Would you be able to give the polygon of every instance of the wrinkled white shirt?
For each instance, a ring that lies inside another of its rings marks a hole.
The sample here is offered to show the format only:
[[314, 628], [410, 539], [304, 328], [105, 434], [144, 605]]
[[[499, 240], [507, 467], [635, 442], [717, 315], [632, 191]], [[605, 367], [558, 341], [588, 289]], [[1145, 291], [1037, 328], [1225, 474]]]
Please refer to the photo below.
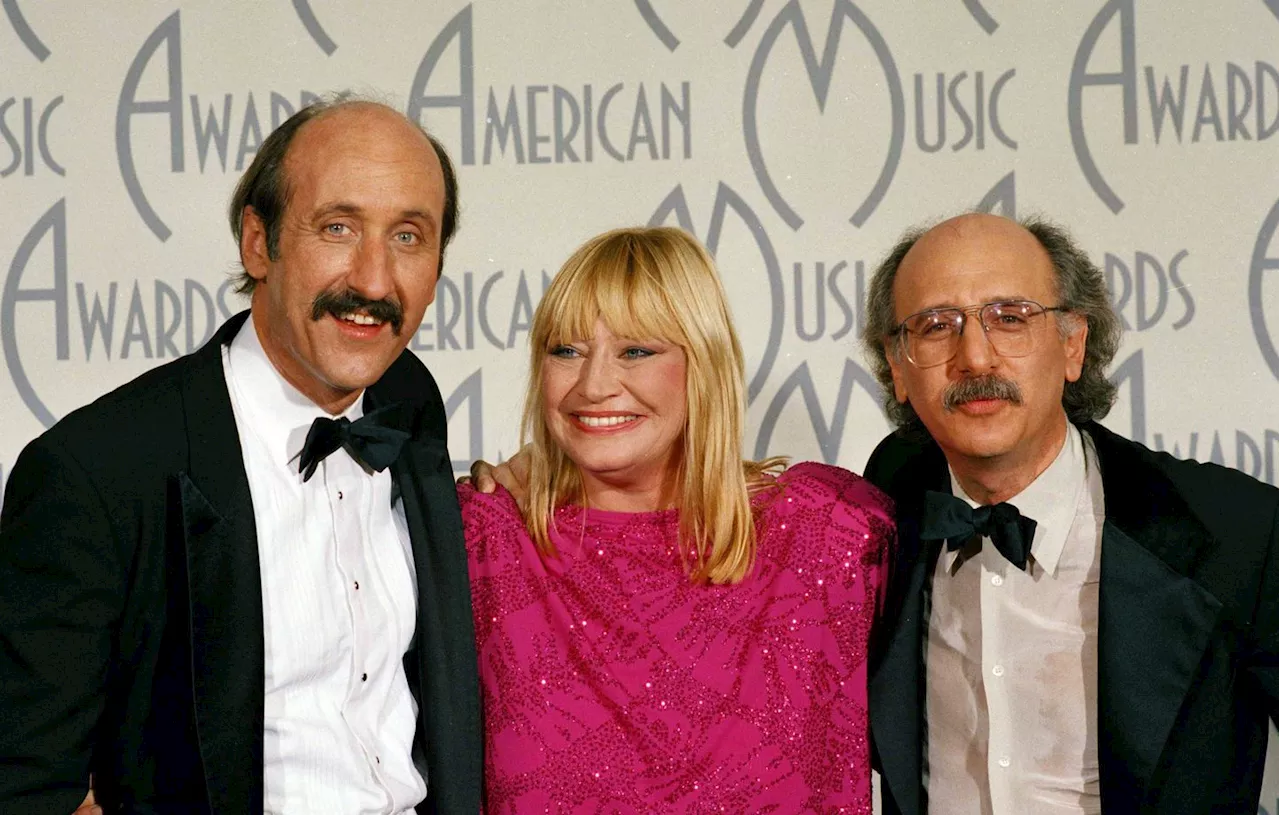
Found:
[[[1102, 485], [1091, 441], [1070, 424], [1063, 447], [1054, 461], [1025, 491], [1007, 501], [1038, 523], [1025, 573], [1009, 563], [986, 537], [975, 553], [976, 541], [956, 552], [942, 551], [934, 572], [926, 654], [926, 780], [930, 811], [1022, 815], [1101, 812], [1096, 707], [1099, 575], [1104, 511]], [[952, 493], [977, 506], [961, 489], [952, 472]]]

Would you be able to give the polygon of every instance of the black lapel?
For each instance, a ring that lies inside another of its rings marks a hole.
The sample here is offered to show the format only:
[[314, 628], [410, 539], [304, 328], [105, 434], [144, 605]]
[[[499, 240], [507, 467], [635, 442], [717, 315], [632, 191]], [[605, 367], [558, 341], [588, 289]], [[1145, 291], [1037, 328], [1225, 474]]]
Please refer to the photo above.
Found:
[[1214, 545], [1209, 532], [1192, 513], [1173, 485], [1148, 459], [1145, 449], [1092, 424], [1084, 426], [1094, 442], [1103, 483], [1106, 519], [1103, 531], [1099, 605], [1098, 690], [1099, 745], [1103, 807], [1136, 799], [1151, 781], [1160, 756], [1207, 647], [1222, 604], [1188, 576], [1204, 547]]
[[924, 648], [928, 621], [927, 587], [940, 550], [939, 542], [919, 543], [917, 526], [913, 519], [904, 519], [899, 525], [899, 543], [904, 546], [908, 536], [914, 539], [912, 561], [898, 586], [902, 593], [895, 617], [884, 619], [890, 627], [881, 658], [871, 674], [869, 682], [870, 719], [881, 771], [881, 784], [887, 786], [900, 812], [912, 815], [925, 812], [922, 765], [925, 742], [924, 712], [925, 702]]
[[178, 475], [177, 485], [184, 525], [190, 614], [193, 688], [196, 724], [212, 812], [261, 812], [263, 796], [263, 710], [264, 652], [261, 581], [253, 510], [238, 434], [222, 367], [222, 349], [243, 325], [248, 312], [242, 312], [225, 323], [208, 343], [195, 354], [182, 386], [189, 447], [189, 470]]
[[450, 456], [447, 451], [444, 406], [432, 377], [416, 358], [406, 352], [365, 396], [365, 411], [398, 401], [410, 403], [414, 410], [413, 436], [391, 469], [410, 535], [418, 588], [418, 609], [413, 660], [409, 676], [416, 679], [419, 716], [417, 746], [425, 752], [428, 774], [428, 812], [473, 814], [480, 809], [482, 781], [482, 740], [477, 663], [466, 551]]
[[924, 648], [927, 637], [929, 606], [927, 601], [933, 570], [942, 547], [938, 541], [923, 543], [918, 539], [924, 492], [928, 489], [950, 490], [945, 459], [934, 443], [915, 443], [892, 436], [882, 443], [867, 465], [867, 477], [895, 500], [898, 535], [885, 613], [872, 652], [868, 692], [872, 734], [881, 773], [881, 781], [899, 812], [909, 815], [927, 812], [927, 799], [923, 784], [922, 762], [926, 744]]

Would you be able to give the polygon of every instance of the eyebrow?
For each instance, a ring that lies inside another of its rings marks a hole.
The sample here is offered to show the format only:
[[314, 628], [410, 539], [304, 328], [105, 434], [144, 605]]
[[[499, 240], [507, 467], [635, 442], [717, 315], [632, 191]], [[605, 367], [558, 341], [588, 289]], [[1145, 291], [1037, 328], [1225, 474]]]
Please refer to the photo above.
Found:
[[435, 226], [436, 220], [433, 214], [427, 211], [414, 209], [415, 210], [405, 210], [400, 213], [402, 220], [411, 220], [416, 219], [424, 221], [431, 225]]
[[363, 211], [361, 207], [345, 202], [339, 202], [326, 205], [316, 210], [315, 217], [323, 217], [336, 214], [353, 215], [359, 214]]
[[[315, 217], [322, 218], [334, 215], [362, 215], [365, 209], [353, 203], [339, 201], [324, 206], [317, 210]], [[437, 223], [434, 215], [428, 211], [417, 209], [402, 210], [399, 214], [401, 220], [421, 220], [433, 226]]]
[[956, 304], [948, 303], [928, 306], [913, 311], [909, 314], [916, 314], [929, 311], [964, 308], [995, 303], [1002, 303], [1031, 300], [1037, 302], [1035, 298], [1025, 295], [997, 295], [983, 300], [979, 303], [968, 304], [964, 306]]

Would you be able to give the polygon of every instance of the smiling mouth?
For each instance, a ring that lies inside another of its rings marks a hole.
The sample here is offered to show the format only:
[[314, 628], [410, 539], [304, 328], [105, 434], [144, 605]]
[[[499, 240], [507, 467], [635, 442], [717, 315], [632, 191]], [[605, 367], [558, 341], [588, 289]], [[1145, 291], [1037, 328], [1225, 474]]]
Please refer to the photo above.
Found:
[[379, 335], [384, 324], [389, 324], [392, 334], [399, 336], [403, 325], [404, 313], [399, 303], [389, 297], [376, 300], [369, 299], [352, 290], [347, 289], [340, 291], [324, 291], [317, 295], [312, 304], [311, 318], [317, 322], [327, 315], [338, 321], [339, 325], [351, 332], [351, 336], [369, 339]]
[[594, 416], [590, 416], [574, 414], [575, 419], [583, 425], [589, 428], [609, 428], [620, 427], [637, 421], [640, 417], [636, 415]]
[[380, 326], [386, 322], [367, 314], [356, 312], [349, 312], [333, 315], [339, 320], [356, 325], [365, 326]]

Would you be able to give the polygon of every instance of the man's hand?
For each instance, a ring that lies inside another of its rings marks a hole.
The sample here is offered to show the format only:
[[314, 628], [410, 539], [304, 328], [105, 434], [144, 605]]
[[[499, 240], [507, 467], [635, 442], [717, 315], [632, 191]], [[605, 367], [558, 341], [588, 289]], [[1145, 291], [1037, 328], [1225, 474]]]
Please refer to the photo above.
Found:
[[527, 485], [529, 474], [529, 454], [526, 446], [507, 461], [495, 466], [479, 459], [470, 466], [470, 478], [478, 492], [487, 494], [495, 491], [499, 484], [509, 491], [522, 508], [527, 495]]

